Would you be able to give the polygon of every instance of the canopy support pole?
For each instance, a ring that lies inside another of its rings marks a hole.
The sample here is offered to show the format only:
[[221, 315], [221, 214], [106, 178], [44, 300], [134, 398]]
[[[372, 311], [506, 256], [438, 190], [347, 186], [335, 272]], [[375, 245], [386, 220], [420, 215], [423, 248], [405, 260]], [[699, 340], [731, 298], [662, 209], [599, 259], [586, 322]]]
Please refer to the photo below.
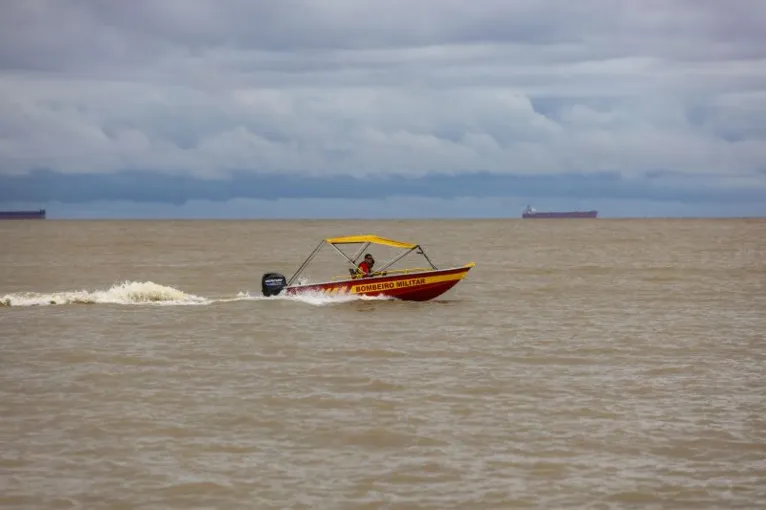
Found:
[[434, 265], [426, 254], [424, 249], [421, 247], [419, 246], [415, 247], [420, 249], [420, 252], [418, 252], [424, 256], [424, 257], [435, 271], [439, 269]]
[[356, 269], [356, 265], [354, 261], [350, 258], [342, 251], [335, 246], [334, 244], [330, 244], [330, 246], [334, 249], [343, 257]]
[[355, 265], [358, 259], [364, 251], [368, 248], [371, 243], [367, 242], [363, 244], [363, 246], [354, 254], [353, 258], [353, 262]]
[[388, 268], [400, 260], [413, 251], [418, 248], [417, 244], [415, 247], [411, 248], [405, 252], [401, 255], [395, 258], [388, 263], [384, 265], [379, 269], [375, 272], [381, 272]]
[[325, 242], [323, 239], [319, 244], [293, 275], [290, 279], [287, 284], [288, 286], [292, 284], [294, 280], [298, 277], [308, 264], [316, 255], [322, 246]]

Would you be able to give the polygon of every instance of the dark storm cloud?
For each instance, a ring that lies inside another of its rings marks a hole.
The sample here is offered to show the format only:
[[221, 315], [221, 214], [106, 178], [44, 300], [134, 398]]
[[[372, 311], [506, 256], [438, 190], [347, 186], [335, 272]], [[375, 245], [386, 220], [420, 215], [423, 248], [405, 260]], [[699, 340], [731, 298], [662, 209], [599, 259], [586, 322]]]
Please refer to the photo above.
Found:
[[414, 178], [396, 176], [380, 178], [332, 177], [309, 177], [298, 175], [254, 174], [250, 172], [234, 172], [228, 179], [203, 180], [182, 176], [172, 176], [144, 171], [135, 171], [94, 175], [69, 175], [39, 171], [23, 176], [0, 176], [0, 204], [6, 202], [43, 203], [55, 201], [66, 203], [91, 202], [104, 200], [183, 204], [190, 201], [206, 200], [223, 202], [234, 199], [379, 199], [394, 196], [403, 197], [436, 198], [493, 197], [512, 196], [533, 198], [614, 199], [657, 201], [740, 203], [766, 203], [766, 188], [738, 189], [721, 189], [702, 179], [691, 186], [679, 186], [673, 182], [677, 175], [666, 172], [654, 172], [646, 179], [623, 179], [617, 172], [588, 175], [583, 174], [518, 176], [483, 173], [466, 173], [455, 175], [432, 175]]

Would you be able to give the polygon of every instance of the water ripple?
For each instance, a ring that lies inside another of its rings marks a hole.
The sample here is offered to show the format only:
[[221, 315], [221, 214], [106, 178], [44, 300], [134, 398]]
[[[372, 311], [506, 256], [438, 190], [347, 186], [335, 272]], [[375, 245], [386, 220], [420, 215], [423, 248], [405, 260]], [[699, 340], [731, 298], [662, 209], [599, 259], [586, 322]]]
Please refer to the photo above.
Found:
[[[268, 234], [273, 243], [289, 246], [284, 265], [303, 255], [297, 239], [314, 238], [318, 224], [291, 223], [282, 234], [269, 223], [143, 223], [124, 227], [146, 241], [118, 255], [109, 250], [81, 265], [90, 239], [109, 240], [109, 223], [40, 225], [53, 231], [11, 245], [29, 247], [29, 253], [0, 254], [0, 282], [18, 282], [0, 293], [12, 306], [0, 308], [0, 440], [0, 506], [11, 508], [477, 508], [758, 508], [766, 499], [766, 381], [766, 321], [765, 222], [604, 222], [532, 224], [521, 222], [449, 223], [435, 239], [430, 222], [384, 224], [392, 237], [419, 238], [444, 259], [476, 259], [475, 272], [441, 300], [433, 303], [267, 300], [252, 296], [261, 268], [243, 265], [240, 254], [254, 248], [242, 240]], [[269, 246], [255, 244], [254, 260], [279, 260]], [[187, 247], [197, 241], [215, 263]], [[354, 230], [354, 224], [321, 224], [328, 229]], [[51, 251], [34, 248], [51, 241]], [[63, 273], [40, 270], [57, 266]]]

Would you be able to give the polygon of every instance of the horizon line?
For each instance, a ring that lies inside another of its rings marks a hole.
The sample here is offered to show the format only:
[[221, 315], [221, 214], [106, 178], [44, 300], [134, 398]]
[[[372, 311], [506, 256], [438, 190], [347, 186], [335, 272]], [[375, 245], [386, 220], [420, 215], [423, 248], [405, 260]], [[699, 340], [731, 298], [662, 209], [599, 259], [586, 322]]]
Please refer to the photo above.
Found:
[[226, 217], [204, 216], [194, 217], [170, 216], [143, 217], [130, 215], [114, 217], [82, 217], [70, 216], [23, 219], [2, 218], [0, 221], [112, 221], [327, 221], [436, 221], [444, 221], [507, 220], [530, 221], [534, 220], [547, 222], [558, 221], [592, 222], [602, 220], [672, 220], [681, 219], [698, 220], [702, 219], [711, 220], [733, 220], [766, 219], [766, 215], [756, 216], [747, 215], [743, 216], [699, 216], [695, 215], [661, 216], [608, 216], [593, 218], [524, 218], [518, 216], [422, 216], [400, 217], [376, 217], [356, 218], [345, 216], [300, 217], [236, 216]]

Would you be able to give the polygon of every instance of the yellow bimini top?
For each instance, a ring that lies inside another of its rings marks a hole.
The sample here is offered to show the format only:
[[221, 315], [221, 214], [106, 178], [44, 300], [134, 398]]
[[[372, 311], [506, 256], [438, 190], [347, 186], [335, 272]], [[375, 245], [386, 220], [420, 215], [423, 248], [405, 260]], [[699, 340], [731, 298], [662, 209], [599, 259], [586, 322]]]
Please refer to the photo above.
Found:
[[358, 244], [367, 243], [387, 246], [404, 249], [413, 249], [417, 247], [417, 245], [385, 238], [374, 235], [359, 235], [353, 236], [338, 237], [325, 239], [326, 243], [334, 245], [345, 244]]
[[[344, 258], [354, 271], [358, 268], [356, 259], [360, 256], [363, 248], [358, 251], [356, 255], [350, 256], [343, 252], [337, 245], [354, 244], [373, 244], [392, 247], [405, 250], [403, 253], [384, 263], [375, 273], [378, 274], [385, 274], [388, 268], [412, 252], [416, 251], [425, 258], [431, 268], [417, 268], [402, 270], [396, 270], [391, 272], [402, 273], [414, 271], [421, 271], [439, 270], [428, 257], [422, 247], [418, 244], [404, 242], [369, 234], [364, 235], [359, 235], [336, 237], [323, 239], [288, 281], [287, 286], [292, 285], [321, 248], [327, 245], [332, 246], [335, 251]], [[473, 262], [468, 265], [473, 266]]]

